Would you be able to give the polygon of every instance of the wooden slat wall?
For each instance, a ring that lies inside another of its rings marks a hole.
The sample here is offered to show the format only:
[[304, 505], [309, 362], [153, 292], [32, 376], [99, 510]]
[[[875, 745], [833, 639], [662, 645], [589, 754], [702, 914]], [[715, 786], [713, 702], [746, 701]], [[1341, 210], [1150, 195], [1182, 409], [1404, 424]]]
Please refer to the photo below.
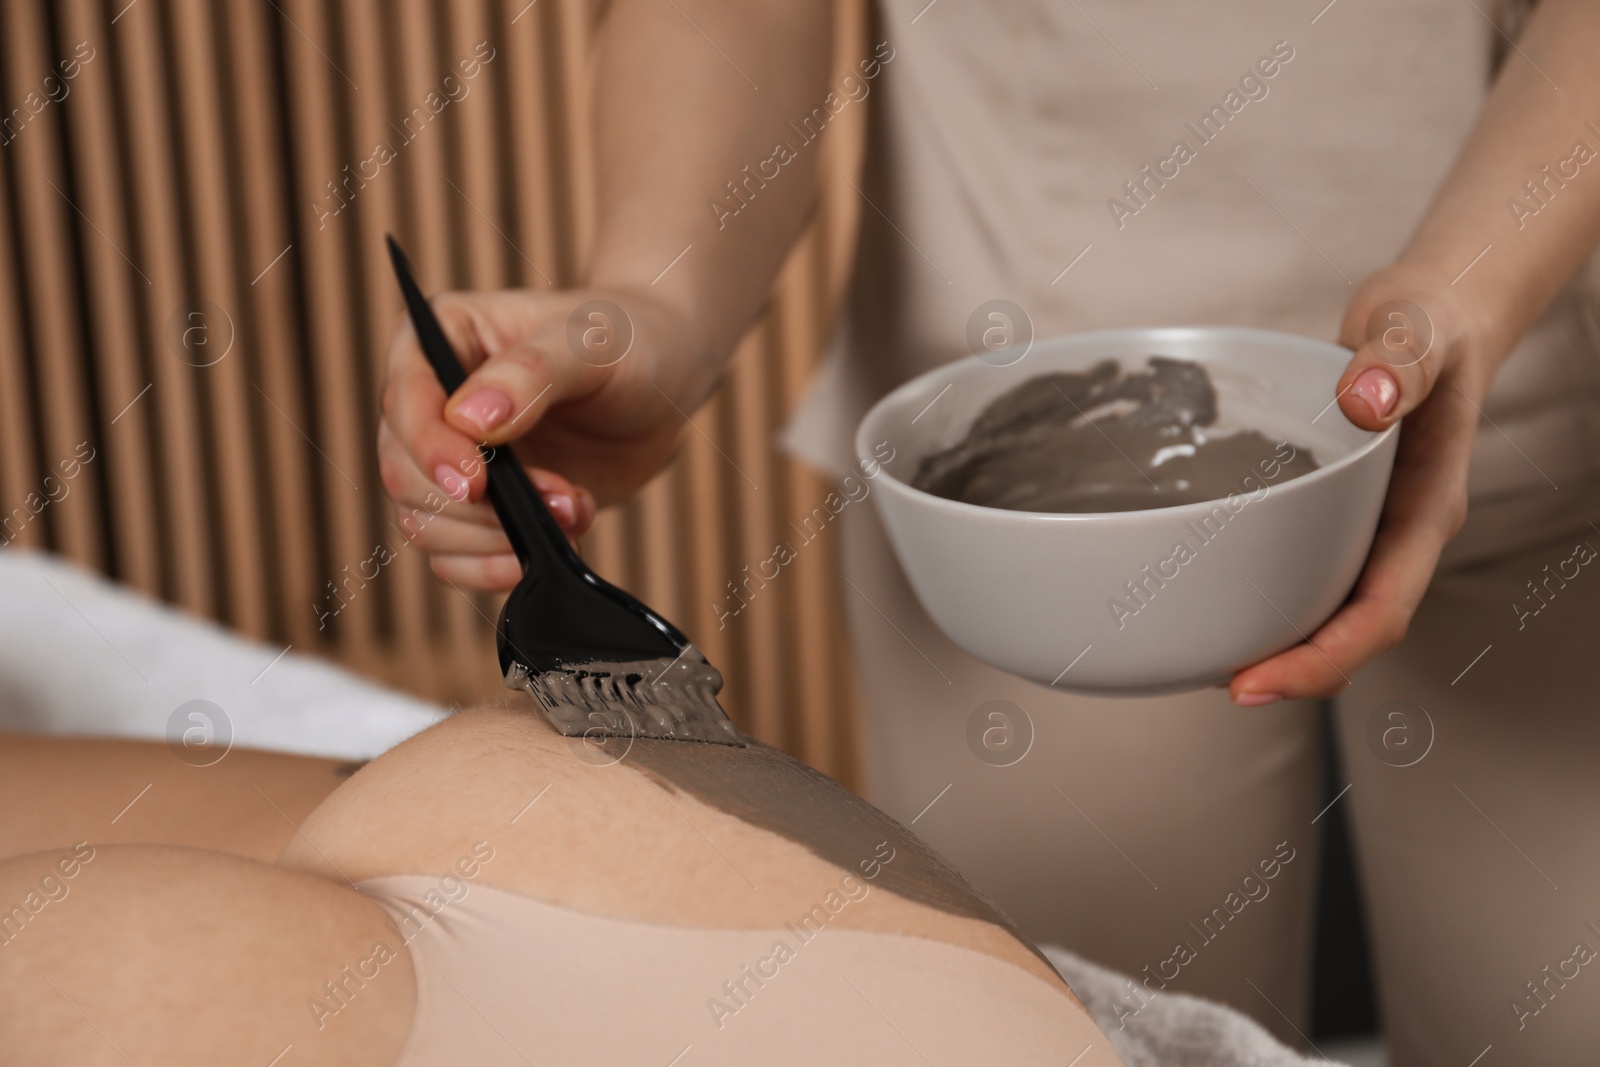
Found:
[[[583, 0], [0, 0], [0, 542], [55, 551], [257, 638], [327, 655], [370, 675], [443, 702], [464, 702], [498, 692], [492, 634], [495, 599], [441, 586], [395, 528], [375, 470], [376, 393], [384, 347], [400, 309], [380, 239], [396, 231], [433, 289], [563, 286], [579, 278], [594, 229], [591, 140], [583, 90], [594, 8]], [[860, 160], [859, 108], [848, 111], [825, 149], [826, 190], [815, 221], [786, 263], [768, 315], [741, 344], [724, 387], [685, 430], [679, 459], [628, 506], [603, 513], [584, 549], [600, 571], [661, 609], [699, 642], [729, 678], [724, 702], [747, 729], [849, 782], [857, 775], [852, 699], [832, 543], [824, 542], [784, 568], [779, 583], [719, 630], [717, 603], [830, 488], [774, 449], [774, 436], [812, 374], [848, 259], [858, 203], [844, 180]], [[480, 40], [497, 51], [467, 92], [402, 146], [397, 125]], [[397, 159], [350, 193], [338, 214], [333, 191], [380, 140], [397, 144]], [[839, 55], [858, 56], [864, 43], [863, 0], [840, 0]], [[385, 540], [400, 551], [375, 580], [359, 568]], [[90, 448], [95, 455], [67, 482], [61, 469]]]

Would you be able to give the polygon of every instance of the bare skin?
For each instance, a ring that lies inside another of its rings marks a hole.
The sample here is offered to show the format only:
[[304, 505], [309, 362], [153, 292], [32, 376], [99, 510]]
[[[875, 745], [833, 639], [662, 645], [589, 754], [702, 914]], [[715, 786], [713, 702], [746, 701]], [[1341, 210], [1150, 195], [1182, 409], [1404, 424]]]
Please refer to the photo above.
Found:
[[[507, 442], [552, 485], [563, 474], [581, 525], [665, 465], [675, 427], [703, 400], [742, 331], [751, 323], [816, 194], [808, 159], [791, 163], [723, 232], [715, 229], [704, 202], [778, 137], [786, 119], [822, 97], [828, 5], [778, 0], [747, 10], [693, 5], [692, 17], [719, 20], [713, 33], [737, 63], [762, 70], [758, 93], [724, 62], [699, 63], [705, 42], [688, 39], [663, 4], [615, 0], [607, 14], [597, 70], [600, 213], [597, 251], [587, 284], [637, 308], [637, 359], [596, 371], [554, 341], [570, 311], [590, 292], [456, 294], [442, 302], [480, 369], [447, 406], [405, 327], [390, 347], [382, 447], [388, 489], [404, 510], [417, 506], [442, 483], [426, 472], [470, 460], [473, 441]], [[1600, 183], [1576, 181], [1561, 192], [1561, 220], [1518, 228], [1505, 205], [1546, 163], [1566, 157], [1600, 107], [1600, 14], [1588, 0], [1542, 0], [1508, 59], [1466, 145], [1399, 261], [1365, 281], [1349, 304], [1339, 341], [1356, 352], [1338, 385], [1338, 404], [1352, 423], [1377, 431], [1407, 418], [1387, 503], [1369, 561], [1350, 600], [1309, 641], [1237, 673], [1229, 688], [1244, 705], [1334, 694], [1358, 668], [1400, 642], [1446, 544], [1464, 521], [1466, 469], [1477, 412], [1500, 363], [1600, 239]], [[508, 590], [521, 574], [485, 503], [482, 473], [458, 485], [466, 502], [451, 507], [423, 541], [439, 574], [468, 587]], [[1389, 332], [1378, 350], [1367, 338], [1373, 312], [1391, 300], [1410, 300], [1431, 320], [1435, 342], [1424, 358], [1404, 332]], [[500, 391], [510, 421], [474, 422], [471, 394]], [[695, 248], [653, 289], [651, 277], [691, 242]], [[1458, 279], [1463, 269], [1491, 243], [1494, 250]]]
[[[89, 1067], [155, 1064], [269, 1063], [290, 1045], [297, 1064], [391, 1064], [409, 1025], [416, 990], [408, 956], [384, 968], [391, 981], [373, 982], [334, 1025], [318, 1030], [304, 1003], [345, 966], [363, 957], [386, 930], [387, 915], [376, 902], [326, 879], [215, 851], [159, 845], [102, 845], [70, 880], [55, 874], [67, 894], [47, 904], [0, 948], [0, 1031], [6, 1034], [6, 1061], [18, 1065], [80, 1064]], [[0, 861], [0, 899], [8, 910], [18, 906], [73, 854], [53, 849]]]
[[70, 847], [81, 840], [102, 844], [167, 844], [225, 852], [269, 863], [284, 849], [305, 817], [355, 771], [354, 765], [339, 761], [240, 749], [209, 766], [196, 767], [179, 760], [162, 742], [0, 735], [0, 857]]
[[[136, 1063], [269, 1062], [289, 1044], [319, 1053], [304, 1062], [361, 1062], [360, 1056], [396, 1052], [413, 1007], [408, 959], [400, 961], [401, 975], [353, 1008], [347, 1026], [327, 1035], [310, 1026], [303, 1000], [309, 991], [367, 951], [388, 918], [381, 908], [341, 884], [271, 866], [304, 819], [355, 770], [341, 761], [238, 749], [207, 768], [182, 763], [163, 743], [89, 738], [49, 738], [7, 734], [0, 738], [0, 925], [34, 891], [50, 902], [19, 931], [14, 921], [0, 927], [0, 1027], [8, 1036], [8, 1061], [125, 1066], [124, 1055]], [[166, 1006], [180, 1003], [205, 1009], [180, 1026]]]
[[[1081, 1013], [1065, 984], [958, 879], [919, 859], [920, 843], [850, 793], [768, 748], [744, 753], [772, 789], [753, 792], [737, 773], [724, 782], [695, 777], [700, 746], [656, 742], [654, 751], [597, 750], [560, 737], [520, 699], [460, 713], [361, 768], [307, 815], [275, 864], [175, 844], [107, 845], [103, 833], [80, 846], [74, 875], [55, 874], [58, 898], [0, 934], [0, 1023], [17, 1064], [157, 1062], [268, 1062], [289, 1044], [298, 1063], [391, 1064], [414, 1011], [415, 980], [406, 951], [323, 1028], [306, 1011], [307, 998], [383, 936], [384, 912], [350, 883], [377, 876], [445, 871], [484, 841], [495, 851], [478, 881], [537, 900], [596, 915], [705, 930], [774, 928], [812, 906], [847, 870], [818, 852], [819, 839], [869, 845], [850, 872], [860, 878], [889, 851], [915, 891], [902, 894], [880, 873], [872, 892], [839, 916], [841, 926], [931, 939], [986, 954], [1034, 977]], [[10, 909], [75, 853], [55, 848], [0, 860], [0, 907]], [[86, 786], [71, 741], [32, 752], [39, 773], [59, 779], [62, 793]], [[1081, 1064], [1106, 1067], [1119, 1061], [1084, 1013], [1080, 1047], [1094, 1045]], [[69, 828], [65, 824], [18, 837], [23, 842], [50, 839]], [[149, 754], [133, 749], [129, 761], [142, 774]], [[104, 751], [95, 772], [119, 772]], [[176, 838], [193, 825], [178, 819], [169, 828]], [[328, 770], [308, 760], [312, 780]]]

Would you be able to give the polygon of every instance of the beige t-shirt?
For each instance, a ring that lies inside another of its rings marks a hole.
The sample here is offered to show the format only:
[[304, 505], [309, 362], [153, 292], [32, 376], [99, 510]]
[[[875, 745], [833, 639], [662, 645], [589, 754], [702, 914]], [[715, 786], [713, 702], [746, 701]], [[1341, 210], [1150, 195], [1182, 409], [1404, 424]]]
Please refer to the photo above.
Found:
[[[1204, 4], [1126, 0], [878, 0], [874, 42], [887, 60], [867, 87], [871, 119], [858, 258], [834, 351], [785, 437], [792, 452], [837, 472], [853, 462], [850, 440], [859, 418], [878, 396], [914, 375], [968, 354], [968, 319], [980, 304], [999, 297], [1023, 308], [1038, 337], [1110, 327], [1179, 324], [1250, 325], [1334, 339], [1354, 287], [1398, 254], [1464, 140], [1487, 88], [1495, 29], [1476, 5], [1450, 0], [1243, 0]], [[1570, 285], [1508, 362], [1494, 385], [1475, 447], [1470, 487], [1475, 517], [1500, 514], [1458, 537], [1457, 551], [1493, 552], [1533, 529], [1571, 523], [1600, 493], [1600, 366], [1587, 285]]]

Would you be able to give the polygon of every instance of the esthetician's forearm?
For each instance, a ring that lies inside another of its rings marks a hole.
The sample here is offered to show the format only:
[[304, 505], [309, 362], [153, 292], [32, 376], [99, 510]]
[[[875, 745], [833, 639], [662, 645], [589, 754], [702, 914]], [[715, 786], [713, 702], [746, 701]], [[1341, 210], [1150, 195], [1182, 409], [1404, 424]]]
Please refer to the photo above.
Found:
[[[1453, 280], [1488, 246], [1493, 247], [1453, 285], [1474, 320], [1487, 368], [1491, 372], [1600, 241], [1600, 61], [1600, 5], [1591, 0], [1541, 0], [1525, 32], [1508, 56], [1468, 141], [1402, 258], [1430, 264]], [[1579, 164], [1573, 155], [1576, 143], [1586, 144], [1590, 162]], [[1513, 198], [1538, 213], [1512, 212]], [[1539, 188], [1543, 206], [1525, 187], [1530, 180]]]
[[644, 290], [684, 314], [713, 358], [725, 359], [759, 311], [788, 252], [808, 217], [817, 191], [815, 146], [804, 148], [763, 186], [751, 182], [748, 203], [735, 217], [718, 217], [709, 202], [728, 198], [726, 182], [741, 183], [772, 155], [776, 141], [793, 139], [785, 123], [816, 108], [826, 94], [832, 43], [832, 5], [818, 0], [762, 0], [754, 4], [651, 0], [613, 0], [604, 22], [595, 77], [599, 211], [596, 250], [587, 282], [595, 286]]

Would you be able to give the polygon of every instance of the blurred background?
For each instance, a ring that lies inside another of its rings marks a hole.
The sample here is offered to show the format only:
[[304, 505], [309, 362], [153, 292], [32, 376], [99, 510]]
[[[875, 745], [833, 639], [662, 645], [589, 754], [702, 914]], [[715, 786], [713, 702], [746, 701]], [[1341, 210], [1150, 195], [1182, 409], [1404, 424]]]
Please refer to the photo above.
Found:
[[[585, 66], [599, 5], [578, 0], [240, 0], [3, 0], [0, 7], [0, 170], [0, 543], [55, 552], [254, 638], [327, 656], [369, 676], [442, 703], [465, 702], [499, 692], [492, 624], [498, 601], [442, 585], [396, 527], [377, 475], [375, 443], [382, 358], [402, 307], [381, 240], [393, 231], [409, 251], [425, 290], [565, 287], [581, 279], [594, 226]], [[724, 703], [745, 730], [858, 787], [852, 684], [837, 593], [836, 546], [826, 537], [781, 572], [782, 594], [757, 598], [719, 629], [718, 603], [827, 493], [829, 485], [775, 450], [774, 438], [818, 360], [848, 260], [858, 201], [847, 182], [859, 162], [864, 109], [849, 109], [824, 138], [825, 191], [811, 224], [792, 252], [764, 316], [744, 340], [716, 397], [683, 429], [678, 459], [630, 505], [603, 513], [583, 547], [593, 567], [674, 619], [728, 676]], [[866, 19], [863, 0], [838, 0], [838, 55], [861, 51]]]

